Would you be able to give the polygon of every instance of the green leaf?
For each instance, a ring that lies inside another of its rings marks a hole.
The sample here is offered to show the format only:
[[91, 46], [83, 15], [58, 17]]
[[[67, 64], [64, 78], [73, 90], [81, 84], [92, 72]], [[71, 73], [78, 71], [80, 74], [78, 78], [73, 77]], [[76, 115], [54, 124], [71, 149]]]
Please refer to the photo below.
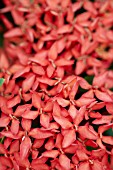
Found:
[[82, 88], [79, 86], [78, 90], [83, 93], [87, 92], [87, 90]]
[[103, 133], [103, 135], [108, 136], [113, 136], [113, 131], [111, 127], [110, 129], [109, 129]]
[[112, 62], [108, 69], [109, 70], [113, 70], [113, 64]]
[[30, 3], [33, 3], [34, 1], [35, 0], [30, 0]]
[[86, 76], [84, 77], [86, 81], [90, 84], [92, 84], [92, 83], [94, 76]]
[[86, 149], [89, 151], [96, 150], [98, 148], [94, 148], [90, 146], [86, 146]]
[[3, 143], [5, 138], [6, 137], [4, 137], [0, 139], [0, 143]]
[[2, 86], [5, 80], [4, 78], [0, 78], [0, 86]]
[[110, 88], [111, 91], [113, 91], [113, 88]]

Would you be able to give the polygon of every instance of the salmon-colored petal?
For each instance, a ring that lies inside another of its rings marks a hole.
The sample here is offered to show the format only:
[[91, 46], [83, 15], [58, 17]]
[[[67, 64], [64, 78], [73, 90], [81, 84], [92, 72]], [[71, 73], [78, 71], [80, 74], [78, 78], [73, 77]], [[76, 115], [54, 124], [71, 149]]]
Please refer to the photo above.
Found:
[[30, 119], [26, 119], [22, 118], [21, 124], [23, 129], [26, 131], [30, 131], [32, 122]]
[[24, 19], [22, 15], [20, 15], [19, 11], [18, 11], [14, 9], [11, 11], [11, 13], [13, 18], [16, 25], [21, 25], [24, 21]]
[[7, 167], [12, 168], [13, 168], [13, 165], [11, 159], [7, 157], [1, 156], [0, 157], [0, 163], [4, 166], [8, 165], [7, 166]]
[[69, 114], [72, 118], [73, 119], [77, 116], [78, 112], [78, 111], [74, 105], [70, 105], [69, 110], [68, 109]]
[[30, 165], [30, 163], [28, 159], [26, 158], [22, 159], [19, 153], [17, 152], [14, 153], [14, 157], [15, 159], [17, 164], [22, 167], [29, 167]]
[[66, 0], [61, 2], [61, 6], [64, 8], [68, 7], [70, 4], [70, 0]]
[[0, 120], [0, 127], [5, 127], [9, 124], [10, 120], [10, 117], [1, 117]]
[[38, 109], [42, 108], [41, 107], [41, 101], [40, 97], [38, 93], [34, 92], [32, 95], [32, 105]]
[[84, 4], [84, 8], [95, 15], [99, 14], [98, 13], [94, 6], [92, 2], [88, 1], [85, 1]]
[[86, 66], [86, 64], [84, 60], [78, 60], [76, 64], [75, 70], [75, 74], [78, 75], [79, 75], [85, 70]]
[[29, 133], [29, 137], [30, 136], [36, 139], [44, 139], [50, 137], [54, 135], [52, 132], [48, 131], [44, 131], [38, 128], [34, 128], [36, 129], [32, 129]]
[[40, 148], [43, 144], [45, 139], [35, 139], [32, 147], [35, 149], [36, 148]]
[[103, 142], [108, 144], [113, 145], [113, 137], [111, 136], [103, 136], [102, 139]]
[[72, 31], [72, 29], [71, 25], [67, 25], [69, 24], [63, 26], [57, 30], [57, 33], [60, 34], [68, 33]]
[[41, 114], [40, 117], [40, 123], [43, 127], [48, 128], [49, 127], [50, 119], [49, 115], [45, 114]]
[[100, 87], [104, 85], [106, 80], [107, 76], [108, 73], [106, 71], [105, 73], [98, 76], [95, 76], [93, 80], [93, 86], [95, 86]]
[[53, 138], [50, 138], [45, 145], [45, 149], [50, 150], [51, 150], [55, 147], [54, 140]]
[[54, 120], [59, 124], [60, 124], [63, 129], [67, 129], [71, 127], [72, 127], [72, 125], [70, 121], [66, 118], [61, 116], [53, 116]]
[[58, 104], [63, 107], [64, 107], [68, 106], [70, 102], [69, 101], [64, 99], [60, 97], [58, 97], [57, 100]]
[[75, 118], [74, 121], [74, 123], [77, 127], [79, 125], [84, 118], [85, 114], [86, 108], [84, 105], [83, 107], [81, 107], [77, 113], [78, 113]]
[[34, 119], [32, 120], [36, 119], [39, 114], [39, 111], [27, 111], [23, 113], [22, 116], [23, 118], [28, 119]]
[[62, 167], [67, 170], [71, 169], [70, 168], [70, 160], [66, 155], [62, 154], [59, 156], [59, 162]]
[[28, 66], [22, 69], [21, 67], [15, 74], [14, 73], [13, 79], [17, 78], [21, 76], [25, 73], [29, 72], [30, 71], [30, 67]]
[[47, 69], [47, 74], [49, 78], [52, 76], [55, 70], [55, 66], [54, 68], [52, 64], [48, 66]]
[[90, 167], [88, 162], [83, 162], [81, 163], [80, 164], [78, 170], [84, 170], [82, 169], [86, 170], [90, 170]]
[[42, 153], [42, 156], [50, 158], [56, 158], [58, 156], [59, 152], [58, 150], [49, 150], [51, 151], [46, 151]]
[[79, 84], [77, 81], [73, 86], [69, 94], [69, 98], [72, 100], [74, 100], [76, 94], [78, 90]]
[[24, 105], [19, 105], [16, 109], [16, 110], [13, 114], [18, 117], [22, 115], [24, 111], [25, 113], [26, 110], [30, 110], [32, 106], [31, 104], [26, 104]]
[[94, 97], [93, 99], [91, 98], [84, 97], [80, 97], [79, 99], [75, 101], [75, 102], [78, 107], [82, 107], [82, 106], [86, 105], [86, 106], [91, 104], [91, 103], [95, 101]]
[[98, 119], [102, 117], [102, 115], [98, 112], [90, 112], [89, 114], [91, 118], [97, 118]]
[[49, 51], [48, 52], [48, 57], [53, 60], [57, 60], [56, 59], [58, 55], [57, 50], [57, 46], [56, 42], [54, 43], [53, 43]]
[[102, 170], [103, 168], [102, 163], [97, 160], [95, 160], [92, 166], [92, 170]]
[[102, 116], [101, 118], [97, 119], [96, 119], [91, 123], [95, 124], [99, 124], [110, 123], [113, 117], [111, 116]]
[[18, 133], [19, 129], [19, 122], [20, 124], [19, 120], [13, 119], [11, 125], [11, 132], [15, 135]]
[[31, 141], [29, 137], [25, 137], [25, 139], [21, 142], [20, 147], [20, 156], [23, 161], [24, 157], [25, 159], [27, 155], [29, 151], [29, 148], [30, 150], [32, 143], [31, 145]]
[[0, 143], [0, 154], [6, 154], [7, 152], [3, 144]]
[[31, 75], [29, 76], [23, 81], [22, 85], [22, 89], [25, 93], [26, 92], [31, 89], [31, 88], [33, 84], [35, 79], [35, 75]]
[[55, 146], [56, 147], [60, 149], [62, 146], [63, 137], [62, 134], [59, 133], [58, 135], [57, 133]]
[[7, 107], [10, 108], [11, 108], [20, 103], [21, 100], [19, 95], [18, 95], [13, 98], [7, 101]]
[[67, 60], [63, 58], [58, 59], [56, 62], [55, 60], [55, 65], [60, 66], [60, 67], [63, 66], [68, 66], [73, 65], [74, 61], [75, 60]]
[[89, 130], [87, 126], [80, 126], [78, 129], [78, 131], [82, 137], [89, 139], [91, 139], [95, 140], [99, 137], [93, 133], [93, 132]]
[[98, 131], [98, 133], [102, 134], [103, 132], [113, 127], [113, 123], [110, 123], [106, 125], [99, 126]]
[[15, 80], [10, 80], [8, 84], [7, 85], [6, 89], [5, 90], [5, 94], [10, 93], [12, 92], [15, 86]]
[[36, 169], [43, 170], [49, 170], [50, 169], [48, 165], [46, 164], [41, 163], [39, 164], [33, 164], [32, 167], [34, 170], [38, 170]]
[[14, 154], [12, 153], [17, 152], [19, 151], [19, 140], [16, 140], [12, 142], [10, 146], [10, 154]]
[[80, 77], [77, 77], [78, 81], [79, 79], [79, 83], [81, 87], [81, 88], [86, 89], [90, 89], [91, 87], [91, 85], [84, 79]]
[[72, 144], [76, 139], [76, 137], [75, 130], [71, 130], [67, 131], [67, 132], [64, 136], [62, 143], [62, 147], [65, 148]]
[[100, 157], [104, 156], [105, 152], [105, 150], [103, 149], [99, 149], [97, 150], [92, 150], [92, 155], [96, 157]]
[[88, 155], [84, 152], [82, 151], [84, 150], [79, 150], [79, 148], [76, 152], [77, 156], [79, 160], [79, 161], [83, 161], [88, 160]]
[[113, 104], [111, 103], [106, 103], [106, 110], [109, 112], [107, 113], [113, 114]]
[[19, 28], [12, 28], [12, 29], [5, 33], [4, 36], [6, 38], [10, 38], [16, 36], [22, 36], [23, 34], [22, 30]]
[[38, 157], [39, 151], [35, 150], [32, 150], [32, 159], [36, 159]]

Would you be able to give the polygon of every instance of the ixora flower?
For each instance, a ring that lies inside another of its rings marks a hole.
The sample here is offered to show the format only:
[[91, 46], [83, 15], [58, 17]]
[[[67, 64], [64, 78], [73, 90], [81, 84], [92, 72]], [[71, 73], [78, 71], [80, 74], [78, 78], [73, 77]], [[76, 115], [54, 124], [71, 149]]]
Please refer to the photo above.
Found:
[[104, 1], [100, 0], [89, 1], [91, 0], [61, 0], [17, 0], [1, 0], [0, 18], [1, 22], [0, 33], [3, 37], [2, 47], [0, 47], [0, 170], [91, 170], [113, 170], [113, 16], [113, 0]]

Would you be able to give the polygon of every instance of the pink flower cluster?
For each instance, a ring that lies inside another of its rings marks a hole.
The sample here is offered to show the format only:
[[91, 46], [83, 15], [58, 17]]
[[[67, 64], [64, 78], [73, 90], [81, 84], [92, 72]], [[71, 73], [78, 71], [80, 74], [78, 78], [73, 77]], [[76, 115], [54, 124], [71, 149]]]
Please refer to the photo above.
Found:
[[[113, 170], [113, 136], [105, 134], [108, 130], [112, 130], [113, 126], [113, 70], [111, 69], [113, 62], [113, 0], [96, 0], [93, 2], [87, 0], [3, 0], [4, 7], [0, 11], [0, 18], [4, 26], [4, 46], [0, 50], [0, 77], [6, 80], [0, 88], [0, 136], [1, 140], [0, 147], [0, 170]], [[10, 17], [6, 16], [10, 13]]]

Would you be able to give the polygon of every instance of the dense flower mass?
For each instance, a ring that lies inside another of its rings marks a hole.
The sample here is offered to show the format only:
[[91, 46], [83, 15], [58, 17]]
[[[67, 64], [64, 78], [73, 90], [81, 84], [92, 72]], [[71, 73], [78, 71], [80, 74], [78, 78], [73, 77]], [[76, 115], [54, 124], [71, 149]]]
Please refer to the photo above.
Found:
[[1, 25], [0, 30], [3, 34], [4, 38], [3, 46], [0, 50], [0, 76], [1, 80], [0, 89], [0, 170], [113, 170], [113, 79], [113, 0], [97, 0], [93, 1], [87, 0], [2, 0], [0, 12]]

